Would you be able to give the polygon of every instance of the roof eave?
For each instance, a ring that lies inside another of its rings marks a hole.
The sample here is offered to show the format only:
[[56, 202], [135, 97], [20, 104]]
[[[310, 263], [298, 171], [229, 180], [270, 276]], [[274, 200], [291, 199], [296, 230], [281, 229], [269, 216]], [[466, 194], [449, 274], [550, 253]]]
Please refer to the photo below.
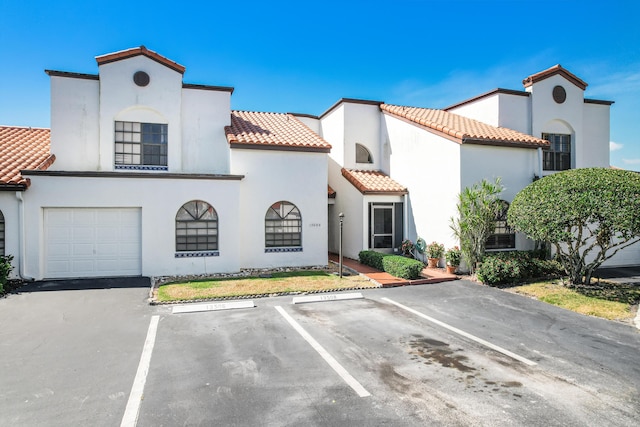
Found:
[[402, 196], [408, 194], [408, 191], [383, 191], [367, 190], [363, 190], [357, 189], [364, 195], [377, 195], [398, 196]]
[[332, 147], [317, 147], [299, 146], [283, 145], [252, 143], [243, 143], [231, 141], [229, 143], [231, 149], [250, 149], [263, 150], [286, 151], [311, 152], [320, 153], [329, 153]]
[[29, 181], [25, 179], [26, 183], [0, 183], [0, 191], [24, 191], [28, 188], [29, 184], [28, 186]]
[[549, 143], [535, 142], [530, 143], [518, 141], [491, 140], [475, 138], [472, 138], [463, 138], [461, 142], [464, 144], [485, 145], [492, 146], [522, 148], [536, 149], [538, 148], [549, 149]]
[[179, 73], [183, 75], [186, 69], [187, 68], [161, 55], [154, 51], [148, 49], [144, 46], [138, 47], [116, 52], [98, 56], [95, 58], [99, 66], [110, 63], [138, 56], [144, 56]]
[[508, 89], [501, 88], [497, 88], [490, 91], [484, 93], [449, 106], [443, 109], [443, 111], [448, 111], [480, 100], [487, 97], [500, 94], [517, 95], [517, 96], [530, 97], [530, 92]]

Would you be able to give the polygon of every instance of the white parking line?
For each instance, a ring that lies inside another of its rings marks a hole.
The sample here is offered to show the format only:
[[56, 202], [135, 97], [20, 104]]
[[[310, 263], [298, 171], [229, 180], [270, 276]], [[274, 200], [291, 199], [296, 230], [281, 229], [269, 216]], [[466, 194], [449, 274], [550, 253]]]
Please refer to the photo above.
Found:
[[280, 306], [275, 306], [276, 309], [285, 319], [319, 354], [334, 370], [359, 396], [364, 397], [370, 396], [370, 393], [354, 378], [348, 373], [345, 368], [341, 365], [298, 323]]
[[523, 363], [530, 366], [535, 366], [537, 363], [496, 345], [445, 323], [433, 318], [385, 297], [381, 298], [381, 299], [397, 306], [424, 319], [436, 324], [453, 332], [467, 338], [510, 357]]
[[138, 416], [147, 376], [156, 336], [159, 319], [159, 315], [154, 315], [151, 319], [137, 371], [120, 427], [136, 427]]

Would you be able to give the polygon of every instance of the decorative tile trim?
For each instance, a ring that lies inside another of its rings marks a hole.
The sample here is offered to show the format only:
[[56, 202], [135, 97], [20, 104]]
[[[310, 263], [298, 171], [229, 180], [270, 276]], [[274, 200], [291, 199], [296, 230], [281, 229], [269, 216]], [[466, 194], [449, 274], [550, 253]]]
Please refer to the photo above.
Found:
[[304, 248], [300, 247], [278, 247], [274, 248], [265, 248], [265, 253], [273, 253], [292, 252], [302, 252]]
[[118, 170], [141, 170], [162, 171], [168, 171], [168, 166], [155, 166], [135, 165], [115, 165], [115, 169]]
[[181, 258], [202, 257], [215, 257], [219, 256], [219, 251], [199, 251], [197, 252], [176, 252], [175, 255], [176, 258]]

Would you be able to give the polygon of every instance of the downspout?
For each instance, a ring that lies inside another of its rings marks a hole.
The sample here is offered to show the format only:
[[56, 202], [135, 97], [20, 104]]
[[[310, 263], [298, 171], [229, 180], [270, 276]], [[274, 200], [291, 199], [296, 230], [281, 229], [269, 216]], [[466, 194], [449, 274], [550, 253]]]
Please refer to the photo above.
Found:
[[408, 233], [408, 193], [403, 196], [404, 201], [403, 212], [403, 236], [404, 240], [409, 238]]
[[537, 149], [538, 159], [538, 171], [537, 176], [541, 178], [544, 176], [542, 175], [543, 169], [543, 156], [542, 147], [538, 147]]
[[25, 258], [26, 254], [25, 245], [25, 231], [24, 210], [24, 206], [23, 191], [17, 191], [16, 196], [19, 202], [18, 228], [19, 232], [19, 251], [18, 274], [19, 278], [23, 280], [34, 281], [35, 278], [25, 275]]

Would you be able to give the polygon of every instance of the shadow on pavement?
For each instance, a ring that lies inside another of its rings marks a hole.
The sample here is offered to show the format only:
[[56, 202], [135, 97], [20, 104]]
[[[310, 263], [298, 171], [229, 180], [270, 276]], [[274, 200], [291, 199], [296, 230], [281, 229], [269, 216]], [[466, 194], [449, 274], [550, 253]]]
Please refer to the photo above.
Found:
[[150, 287], [150, 278], [146, 277], [119, 277], [115, 278], [100, 278], [78, 279], [49, 280], [30, 282], [26, 283], [25, 285], [14, 290], [13, 293], [39, 292], [48, 291], [83, 290], [94, 289], [131, 288], [146, 288]]
[[636, 266], [634, 267], [621, 267], [617, 268], [613, 267], [609, 268], [601, 268], [595, 271], [594, 277], [620, 283], [625, 283], [629, 284], [640, 285], [640, 266]]

